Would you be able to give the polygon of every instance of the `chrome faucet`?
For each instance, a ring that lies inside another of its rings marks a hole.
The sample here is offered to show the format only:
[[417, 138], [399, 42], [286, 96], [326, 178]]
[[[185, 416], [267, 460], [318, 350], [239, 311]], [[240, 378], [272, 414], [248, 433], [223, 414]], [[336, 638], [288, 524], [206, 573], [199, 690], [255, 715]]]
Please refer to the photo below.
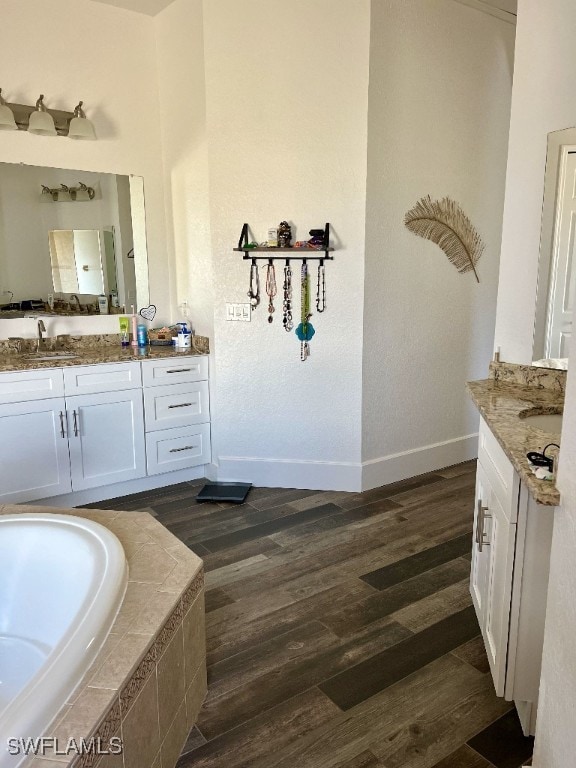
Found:
[[40, 317], [38, 320], [38, 335], [37, 348], [42, 349], [45, 347], [46, 341], [42, 334], [46, 332], [46, 328], [43, 320]]
[[78, 313], [79, 312], [81, 312], [81, 306], [80, 301], [77, 295], [75, 294], [70, 294], [69, 299], [69, 303], [70, 311], [72, 311], [72, 306], [73, 300], [74, 300], [77, 306]]

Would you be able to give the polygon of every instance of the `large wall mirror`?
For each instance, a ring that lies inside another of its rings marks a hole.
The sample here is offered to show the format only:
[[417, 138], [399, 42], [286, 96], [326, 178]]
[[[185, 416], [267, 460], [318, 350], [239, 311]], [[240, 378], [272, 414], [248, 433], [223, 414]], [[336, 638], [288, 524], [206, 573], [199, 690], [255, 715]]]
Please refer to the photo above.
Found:
[[570, 350], [576, 293], [576, 128], [569, 128], [548, 134], [541, 234], [538, 285], [533, 355], [535, 364], [553, 367], [567, 367]]
[[0, 320], [37, 314], [87, 315], [100, 313], [98, 298], [106, 295], [109, 311], [120, 313], [133, 306], [143, 306], [149, 304], [148, 263], [146, 246], [143, 178], [139, 177], [66, 170], [16, 164], [0, 163]]

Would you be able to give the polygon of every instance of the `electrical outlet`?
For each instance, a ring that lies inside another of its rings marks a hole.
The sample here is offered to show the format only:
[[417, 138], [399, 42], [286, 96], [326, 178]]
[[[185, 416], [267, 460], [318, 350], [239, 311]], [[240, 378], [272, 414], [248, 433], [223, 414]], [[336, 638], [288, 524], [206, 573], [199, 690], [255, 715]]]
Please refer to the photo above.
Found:
[[251, 307], [249, 303], [230, 303], [226, 302], [226, 321], [236, 321], [251, 322]]

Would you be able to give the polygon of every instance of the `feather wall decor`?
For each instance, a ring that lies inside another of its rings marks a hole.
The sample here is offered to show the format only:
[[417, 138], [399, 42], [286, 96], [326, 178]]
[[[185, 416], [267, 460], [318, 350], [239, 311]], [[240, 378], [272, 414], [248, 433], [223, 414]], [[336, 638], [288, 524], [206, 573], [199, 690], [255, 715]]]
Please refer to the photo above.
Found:
[[450, 198], [446, 197], [441, 200], [432, 200], [429, 195], [420, 199], [413, 208], [406, 213], [404, 219], [405, 226], [413, 233], [437, 244], [444, 252], [452, 264], [462, 273], [473, 271], [477, 281], [480, 282], [476, 269], [477, 264], [484, 250], [484, 244], [479, 234], [458, 203]]

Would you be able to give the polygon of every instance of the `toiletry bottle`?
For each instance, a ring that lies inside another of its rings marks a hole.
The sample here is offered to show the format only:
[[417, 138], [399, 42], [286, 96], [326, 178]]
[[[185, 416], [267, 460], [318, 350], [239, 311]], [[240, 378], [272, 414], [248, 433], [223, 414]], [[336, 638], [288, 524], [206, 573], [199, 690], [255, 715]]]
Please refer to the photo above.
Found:
[[132, 312], [131, 319], [131, 329], [132, 333], [131, 346], [135, 347], [138, 346], [137, 335], [137, 318], [135, 313], [135, 309], [134, 305], [131, 305]]
[[143, 324], [139, 324], [137, 327], [137, 343], [138, 347], [142, 348], [147, 346], [148, 341], [147, 336], [147, 327]]
[[120, 332], [121, 343], [122, 347], [128, 347], [130, 344], [129, 321], [128, 317], [123, 316], [119, 318]]
[[99, 294], [98, 300], [99, 312], [102, 314], [108, 314], [108, 299], [105, 294], [101, 294], [100, 296]]

